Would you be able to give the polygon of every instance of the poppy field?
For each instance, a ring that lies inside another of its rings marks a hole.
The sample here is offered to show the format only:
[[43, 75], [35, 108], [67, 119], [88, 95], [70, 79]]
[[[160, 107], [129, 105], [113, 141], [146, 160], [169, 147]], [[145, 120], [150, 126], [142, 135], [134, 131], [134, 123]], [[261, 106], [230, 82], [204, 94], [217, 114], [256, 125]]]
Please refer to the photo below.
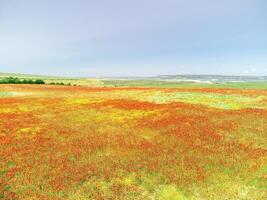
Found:
[[68, 199], [72, 200], [97, 199], [203, 200], [209, 199], [220, 200], [239, 199], [256, 200], [267, 199], [267, 90], [262, 89], [190, 88], [95, 87], [40, 85], [2, 85], [0, 87], [0, 199], [56, 199]]

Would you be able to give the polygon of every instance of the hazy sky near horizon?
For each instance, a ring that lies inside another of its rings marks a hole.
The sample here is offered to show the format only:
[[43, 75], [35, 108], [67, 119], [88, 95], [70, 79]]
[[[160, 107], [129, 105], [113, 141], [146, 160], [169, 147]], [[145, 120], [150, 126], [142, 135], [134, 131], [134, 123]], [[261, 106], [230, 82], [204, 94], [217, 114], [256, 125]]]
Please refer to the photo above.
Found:
[[85, 76], [142, 76], [166, 74], [212, 74], [235, 75], [267, 75], [267, 0], [261, 0], [22, 0], [0, 0], [0, 72], [30, 73], [35, 74]]

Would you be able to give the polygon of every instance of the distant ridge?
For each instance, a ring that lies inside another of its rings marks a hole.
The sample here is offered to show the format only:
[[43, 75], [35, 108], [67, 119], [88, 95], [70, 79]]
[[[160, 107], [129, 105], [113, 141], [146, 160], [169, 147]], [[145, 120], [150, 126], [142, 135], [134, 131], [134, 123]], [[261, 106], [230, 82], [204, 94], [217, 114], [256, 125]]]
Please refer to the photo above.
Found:
[[0, 71], [0, 78], [3, 77], [28, 77], [43, 78], [62, 78], [61, 76], [57, 76], [41, 75], [32, 74], [16, 73], [1, 73]]
[[159, 75], [161, 76], [157, 76], [154, 78], [161, 80], [180, 81], [187, 81], [206, 82], [217, 82], [221, 83], [222, 82], [246, 82], [263, 81], [267, 81], [267, 76], [245, 76], [227, 75]]
[[183, 82], [193, 82], [214, 83], [236, 82], [250, 82], [267, 81], [267, 76], [247, 76], [241, 75], [243, 76], [231, 75], [182, 75], [184, 74], [176, 75], [169, 75], [149, 76], [145, 77], [131, 76], [133, 77], [127, 76], [100, 76], [96, 77], [92, 76], [84, 77], [80, 77], [60, 76], [38, 75], [30, 74], [8, 73], [0, 73], [0, 79], [4, 77], [9, 77], [9, 76], [13, 77], [26, 78], [34, 78], [55, 79], [90, 79], [111, 80], [155, 80], [162, 81]]

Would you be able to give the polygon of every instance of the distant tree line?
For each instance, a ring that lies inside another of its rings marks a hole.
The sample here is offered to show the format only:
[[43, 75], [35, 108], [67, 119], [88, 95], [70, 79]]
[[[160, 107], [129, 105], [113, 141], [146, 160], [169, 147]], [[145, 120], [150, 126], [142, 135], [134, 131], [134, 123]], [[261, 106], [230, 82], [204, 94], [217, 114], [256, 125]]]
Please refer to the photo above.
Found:
[[0, 79], [0, 84], [45, 84], [44, 80], [40, 79], [33, 80], [31, 79], [20, 79], [16, 77], [5, 77], [7, 78]]
[[[0, 84], [46, 84], [44, 80], [40, 79], [33, 80], [31, 79], [20, 79], [16, 77], [7, 77], [0, 79]], [[47, 84], [53, 85], [57, 85], [74, 86], [78, 86], [75, 84], [68, 83], [58, 82], [52, 82]]]
[[78, 85], [74, 84], [73, 85], [70, 83], [56, 82], [52, 82], [48, 84], [53, 85], [61, 85], [72, 86], [76, 86]]

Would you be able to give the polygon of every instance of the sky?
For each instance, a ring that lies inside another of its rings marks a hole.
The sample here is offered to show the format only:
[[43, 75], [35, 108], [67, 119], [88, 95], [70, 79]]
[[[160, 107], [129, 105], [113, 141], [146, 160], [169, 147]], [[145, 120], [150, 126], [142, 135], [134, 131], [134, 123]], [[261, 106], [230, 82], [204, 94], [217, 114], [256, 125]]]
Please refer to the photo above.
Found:
[[267, 0], [261, 0], [22, 0], [0, 0], [0, 72], [26, 73], [35, 74], [71, 76], [150, 76], [172, 74], [210, 74], [233, 75], [267, 75]]

